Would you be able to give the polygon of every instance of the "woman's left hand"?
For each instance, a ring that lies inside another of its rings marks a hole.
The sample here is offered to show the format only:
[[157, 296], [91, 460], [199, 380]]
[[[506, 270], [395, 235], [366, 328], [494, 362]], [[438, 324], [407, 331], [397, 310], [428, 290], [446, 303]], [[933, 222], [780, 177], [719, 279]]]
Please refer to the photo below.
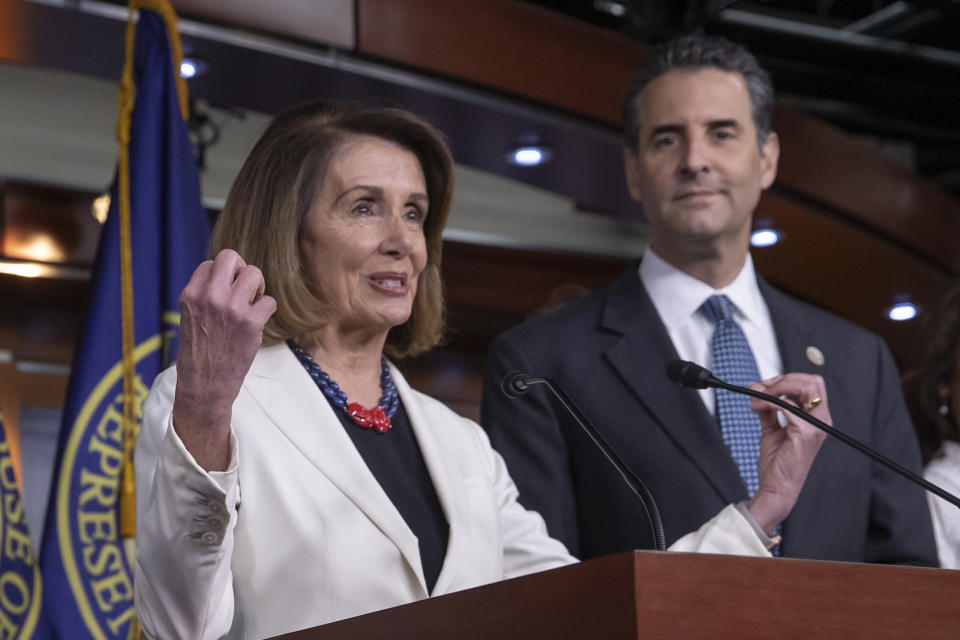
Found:
[[[786, 426], [781, 426], [779, 418], [781, 411], [776, 405], [751, 397], [751, 409], [756, 412], [762, 425], [761, 450], [758, 462], [760, 485], [749, 504], [750, 512], [764, 531], [771, 532], [786, 518], [795, 504], [811, 466], [826, 436], [825, 432], [789, 413], [783, 412], [787, 422]], [[789, 373], [765, 381], [761, 384], [753, 383], [749, 387], [776, 397], [784, 397], [790, 403], [800, 407], [823, 422], [832, 425], [824, 381], [819, 375]]]

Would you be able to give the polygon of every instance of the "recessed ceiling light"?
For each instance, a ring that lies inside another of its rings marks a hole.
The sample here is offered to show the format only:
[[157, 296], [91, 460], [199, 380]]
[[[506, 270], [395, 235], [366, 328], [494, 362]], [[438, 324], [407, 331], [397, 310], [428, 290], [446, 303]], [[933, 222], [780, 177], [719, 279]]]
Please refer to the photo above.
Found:
[[0, 260], [0, 274], [13, 275], [28, 278], [46, 278], [76, 280], [89, 280], [90, 270], [85, 268], [71, 267], [63, 265], [22, 261]]
[[751, 235], [750, 244], [755, 247], [767, 247], [772, 246], [779, 242], [782, 237], [781, 233], [773, 229], [766, 228], [755, 230]]
[[180, 74], [183, 78], [188, 79], [192, 78], [206, 70], [206, 63], [199, 59], [188, 57], [183, 57], [180, 66]]
[[626, 5], [622, 2], [610, 0], [594, 0], [593, 7], [598, 11], [606, 13], [616, 17], [623, 17], [627, 11]]
[[552, 152], [548, 147], [541, 145], [524, 145], [511, 150], [508, 154], [508, 161], [515, 165], [528, 167], [541, 165], [550, 160], [552, 156]]
[[44, 269], [42, 265], [27, 262], [19, 263], [14, 262], [0, 261], [0, 273], [28, 278], [34, 278], [39, 277], [44, 274]]
[[105, 192], [99, 196], [92, 202], [91, 213], [98, 223], [103, 224], [106, 222], [108, 215], [111, 202], [111, 196], [109, 192]]
[[904, 321], [912, 319], [917, 316], [917, 309], [915, 305], [909, 302], [903, 302], [893, 305], [888, 311], [888, 317], [894, 321]]

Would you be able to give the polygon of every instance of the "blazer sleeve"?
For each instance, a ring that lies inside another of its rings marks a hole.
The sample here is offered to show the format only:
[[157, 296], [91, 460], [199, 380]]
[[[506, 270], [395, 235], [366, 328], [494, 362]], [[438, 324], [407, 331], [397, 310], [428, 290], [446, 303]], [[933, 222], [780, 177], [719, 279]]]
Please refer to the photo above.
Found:
[[[496, 449], [514, 455], [525, 463], [512, 466], [508, 474], [506, 465], [497, 451], [493, 452], [504, 537], [505, 578], [547, 569], [567, 563], [568, 539], [576, 543], [576, 514], [574, 494], [566, 461], [566, 447], [552, 406], [532, 388], [522, 402], [515, 403], [500, 391], [500, 381], [511, 371], [529, 371], [522, 353], [501, 336], [490, 351], [485, 374], [482, 408], [485, 426]], [[733, 505], [729, 505], [698, 529], [678, 539], [668, 550], [680, 552], [715, 553], [750, 556], [770, 556], [751, 526]], [[519, 493], [510, 475], [523, 480]], [[546, 510], [550, 517], [543, 519], [541, 509]]]
[[225, 472], [208, 473], [198, 466], [172, 427], [172, 410], [176, 373], [171, 369], [161, 374], [146, 401], [135, 457], [138, 502], [137, 539], [134, 590], [136, 609], [146, 636], [150, 638], [220, 638], [230, 631], [234, 613], [231, 561], [240, 495], [238, 476], [239, 449], [236, 439], [231, 433], [231, 462]]
[[499, 507], [503, 554], [504, 579], [550, 569], [576, 562], [561, 542], [549, 536], [543, 520], [538, 513], [525, 509], [517, 500], [518, 492], [501, 457], [491, 449], [490, 453], [493, 466], [494, 485]]
[[[561, 543], [548, 535], [543, 521], [536, 512], [526, 510], [517, 501], [517, 491], [501, 458], [496, 452], [492, 452], [495, 468], [497, 492], [500, 499], [501, 525], [504, 548], [504, 579], [562, 566], [576, 561]], [[771, 557], [751, 525], [733, 504], [727, 506], [697, 530], [678, 539], [668, 550], [674, 552], [709, 553], [761, 557]]]
[[737, 509], [735, 505], [731, 504], [725, 507], [715, 516], [695, 531], [681, 537], [669, 547], [667, 551], [722, 554], [761, 557], [773, 557], [765, 547], [751, 525]]
[[[504, 579], [550, 569], [576, 562], [561, 543], [548, 535], [543, 521], [536, 512], [526, 510], [516, 500], [517, 492], [499, 455], [493, 452], [497, 481], [497, 492], [500, 500], [501, 526], [504, 550]], [[771, 557], [750, 524], [739, 512], [734, 505], [728, 505], [697, 530], [678, 539], [668, 550], [674, 552], [708, 553], [760, 557]]]
[[561, 541], [573, 555], [580, 556], [576, 498], [565, 437], [554, 405], [540, 387], [531, 388], [520, 401], [508, 397], [502, 392], [501, 381], [509, 372], [531, 370], [527, 356], [507, 333], [497, 338], [489, 349], [484, 375], [481, 411], [481, 424], [488, 433], [493, 447], [504, 457], [519, 491], [519, 500], [522, 505], [539, 513], [542, 517], [551, 536]]
[[[937, 556], [929, 509], [923, 490], [874, 461], [871, 466], [872, 472], [870, 523], [866, 544], [864, 561], [874, 563], [903, 564], [937, 566]], [[884, 342], [877, 337], [876, 402], [873, 418], [874, 438], [873, 447], [919, 475], [922, 471], [922, 462], [916, 435], [904, 401], [896, 365]]]

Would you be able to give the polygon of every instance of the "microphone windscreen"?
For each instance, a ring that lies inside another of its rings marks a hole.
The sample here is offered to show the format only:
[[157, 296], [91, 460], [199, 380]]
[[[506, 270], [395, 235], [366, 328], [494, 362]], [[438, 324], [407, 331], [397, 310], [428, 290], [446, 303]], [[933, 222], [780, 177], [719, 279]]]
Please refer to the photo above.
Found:
[[528, 376], [522, 372], [514, 371], [505, 375], [501, 382], [501, 388], [504, 394], [510, 398], [516, 398], [527, 391], [530, 386], [525, 382]]
[[692, 362], [680, 360], [673, 360], [666, 366], [666, 374], [670, 380], [687, 388], [700, 389], [705, 389], [709, 386], [708, 381], [712, 376], [711, 372], [705, 368]]

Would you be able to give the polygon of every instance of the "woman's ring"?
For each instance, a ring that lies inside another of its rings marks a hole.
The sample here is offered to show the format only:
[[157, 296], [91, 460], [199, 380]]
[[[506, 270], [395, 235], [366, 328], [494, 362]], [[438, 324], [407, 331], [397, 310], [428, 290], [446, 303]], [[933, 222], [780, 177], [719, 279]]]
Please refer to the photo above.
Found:
[[805, 411], [810, 411], [818, 406], [822, 403], [822, 399], [819, 395], [815, 397], [808, 400], [804, 403], [803, 407]]

